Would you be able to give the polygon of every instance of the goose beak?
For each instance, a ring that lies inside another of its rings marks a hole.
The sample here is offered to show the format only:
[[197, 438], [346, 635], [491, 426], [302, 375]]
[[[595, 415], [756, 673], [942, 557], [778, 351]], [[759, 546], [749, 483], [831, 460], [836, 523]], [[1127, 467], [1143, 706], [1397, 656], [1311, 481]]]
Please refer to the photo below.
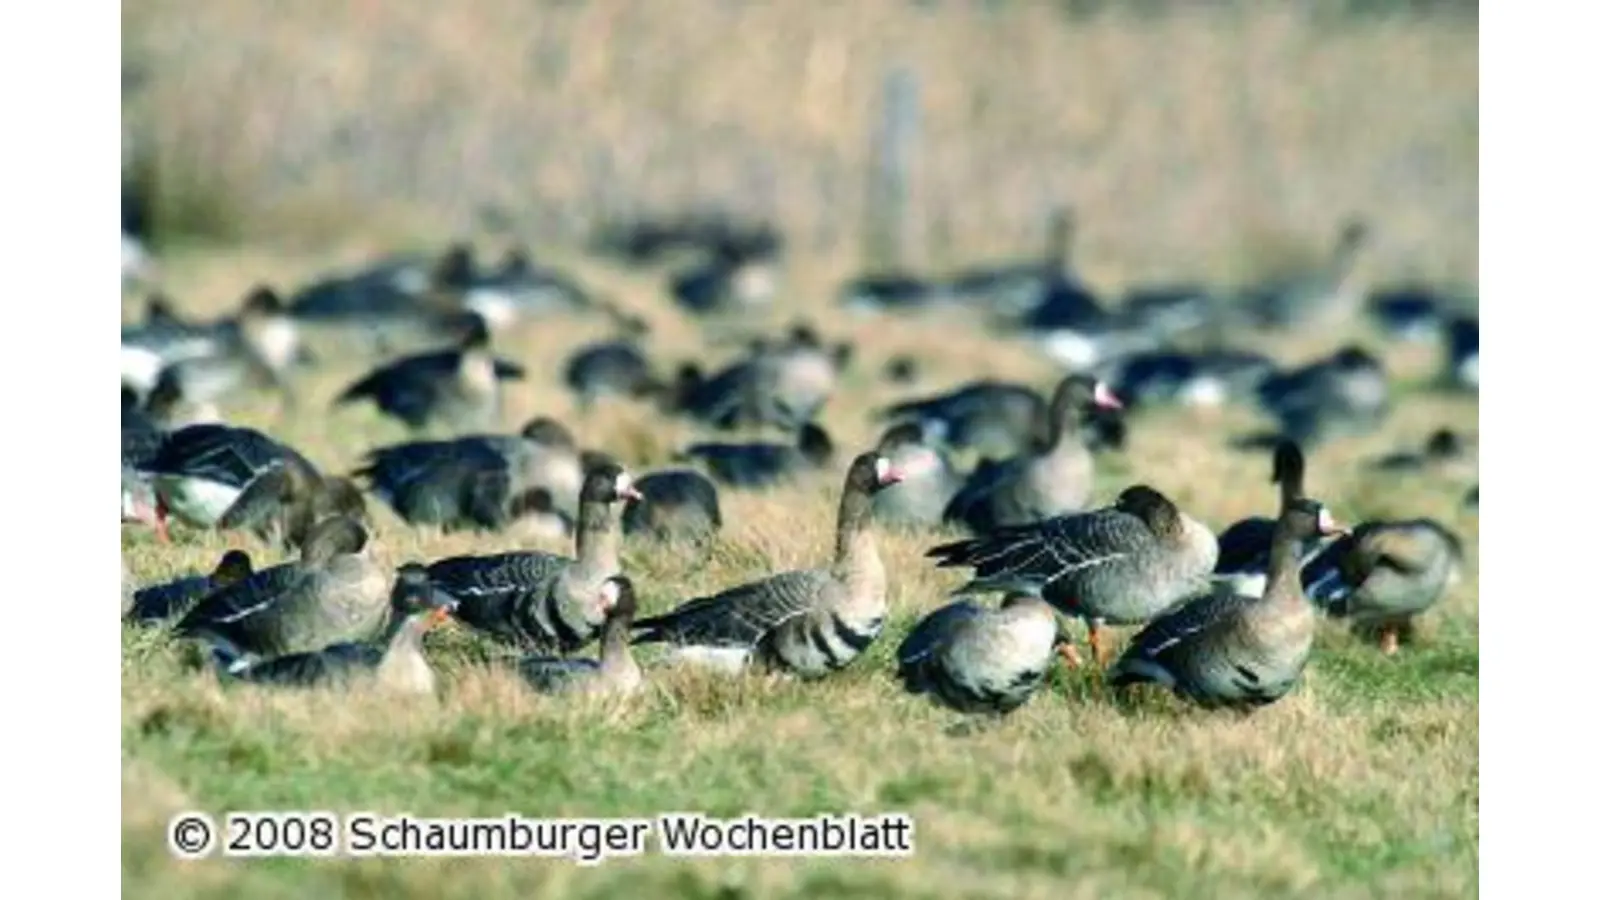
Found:
[[629, 485], [620, 492], [622, 497], [627, 500], [638, 501], [642, 501], [645, 499], [643, 494], [636, 487]]
[[902, 468], [894, 466], [889, 466], [884, 469], [880, 478], [881, 485], [892, 485], [901, 482], [906, 478], [907, 474]]
[[1099, 382], [1095, 385], [1094, 394], [1094, 403], [1099, 407], [1105, 409], [1123, 409], [1123, 403], [1110, 389], [1104, 382]]
[[1350, 529], [1333, 518], [1324, 511], [1319, 522], [1319, 530], [1323, 535], [1332, 536], [1343, 536], [1350, 533]]

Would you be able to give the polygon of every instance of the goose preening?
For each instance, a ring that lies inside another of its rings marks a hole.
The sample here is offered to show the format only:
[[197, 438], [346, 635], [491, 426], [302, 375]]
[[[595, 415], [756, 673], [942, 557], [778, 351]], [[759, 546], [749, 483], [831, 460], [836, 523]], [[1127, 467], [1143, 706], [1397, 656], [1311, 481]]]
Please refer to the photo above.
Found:
[[1120, 688], [1145, 681], [1164, 686], [1204, 707], [1231, 706], [1249, 709], [1271, 703], [1288, 693], [1299, 681], [1311, 653], [1316, 625], [1315, 611], [1301, 587], [1298, 546], [1319, 536], [1337, 534], [1341, 529], [1321, 503], [1298, 498], [1289, 503], [1275, 526], [1266, 589], [1257, 597], [1222, 588], [1191, 601], [1153, 620], [1133, 638], [1126, 650], [1108, 672], [1109, 683]]
[[181, 577], [170, 581], [151, 585], [131, 591], [128, 607], [124, 611], [124, 620], [131, 623], [146, 624], [169, 620], [184, 614], [212, 592], [242, 580], [253, 574], [253, 565], [248, 553], [239, 549], [230, 549], [220, 559], [211, 572]]
[[427, 568], [430, 579], [460, 602], [456, 615], [460, 622], [510, 645], [545, 654], [567, 654], [588, 644], [598, 633], [605, 619], [603, 584], [620, 573], [621, 509], [623, 501], [640, 497], [630, 474], [615, 462], [590, 467], [581, 492], [573, 558], [534, 550], [482, 556], [457, 556], [434, 562]]
[[1094, 460], [1081, 432], [1084, 421], [1092, 408], [1120, 408], [1120, 402], [1103, 383], [1087, 375], [1072, 375], [1059, 382], [1030, 451], [1002, 462], [980, 465], [950, 501], [944, 515], [946, 522], [959, 523], [979, 534], [1004, 526], [1021, 525], [1080, 510], [1087, 504], [1093, 484]]
[[839, 503], [832, 563], [828, 567], [786, 572], [689, 601], [669, 612], [636, 621], [634, 644], [661, 643], [671, 645], [678, 659], [738, 670], [754, 660], [766, 667], [809, 677], [819, 677], [849, 665], [880, 635], [887, 610], [887, 576], [872, 529], [872, 495], [902, 478], [888, 459], [873, 450], [856, 457], [848, 471]]
[[518, 671], [528, 684], [541, 693], [603, 693], [626, 694], [636, 691], [643, 683], [643, 675], [633, 656], [630, 644], [630, 633], [637, 609], [633, 583], [625, 576], [617, 575], [603, 582], [600, 589], [600, 606], [605, 615], [598, 659], [545, 657], [526, 657], [518, 663]]
[[1370, 242], [1372, 229], [1361, 217], [1349, 217], [1341, 224], [1331, 253], [1324, 264], [1295, 276], [1284, 277], [1246, 291], [1243, 304], [1261, 326], [1280, 329], [1346, 320], [1358, 311], [1364, 295], [1356, 288], [1354, 277], [1360, 253]]
[[381, 366], [346, 388], [335, 400], [336, 407], [368, 399], [383, 413], [400, 421], [415, 432], [435, 426], [457, 431], [480, 430], [493, 427], [501, 412], [501, 381], [524, 379], [523, 367], [492, 355], [487, 324], [479, 316], [469, 325], [466, 333], [456, 348], [408, 356]]
[[922, 427], [914, 422], [903, 422], [887, 429], [880, 439], [877, 448], [902, 476], [901, 481], [883, 489], [872, 497], [874, 521], [881, 525], [906, 529], [934, 528], [942, 524], [944, 511], [961, 486], [961, 479], [943, 453], [927, 439]]
[[286, 687], [349, 687], [368, 678], [379, 687], [409, 694], [430, 695], [436, 690], [436, 677], [423, 652], [423, 637], [429, 629], [447, 620], [457, 604], [453, 598], [430, 583], [423, 567], [409, 562], [398, 568], [390, 595], [388, 618], [381, 633], [371, 639], [336, 642], [316, 650], [257, 660], [246, 657], [231, 659], [219, 653], [216, 662], [225, 680]]
[[[1055, 517], [1025, 525], [1000, 527], [971, 538], [939, 545], [927, 551], [940, 568], [971, 567], [974, 576], [954, 593], [958, 595], [990, 591], [1011, 591], [1037, 594], [1066, 614], [1088, 621], [1091, 649], [1102, 664], [1106, 658], [1100, 632], [1104, 624], [1140, 625], [1186, 598], [1205, 591], [1218, 554], [1217, 539], [1206, 526], [1183, 513], [1166, 496], [1145, 484], [1125, 489], [1112, 506], [1075, 515]], [[1076, 652], [1069, 643], [1062, 652], [1075, 664]]]
[[383, 568], [371, 557], [369, 535], [358, 522], [344, 517], [330, 517], [317, 525], [303, 547], [300, 559], [256, 571], [209, 594], [183, 616], [173, 628], [176, 636], [198, 639], [228, 661], [268, 658], [317, 650], [335, 642], [369, 640], [384, 623], [390, 582]]
[[1058, 643], [1059, 631], [1055, 611], [1039, 597], [1024, 593], [1009, 593], [998, 609], [987, 609], [970, 600], [955, 601], [928, 614], [915, 625], [897, 649], [897, 677], [911, 694], [928, 694], [939, 703], [960, 712], [1005, 715], [1024, 704], [1043, 682]]
[[827, 432], [819, 424], [807, 422], [801, 427], [793, 444], [759, 442], [743, 444], [723, 443], [699, 443], [688, 446], [680, 454], [681, 459], [701, 463], [715, 480], [732, 487], [747, 489], [762, 489], [799, 479], [809, 473], [825, 469], [833, 462], [834, 444]]
[[703, 474], [687, 468], [649, 473], [637, 479], [634, 486], [641, 498], [637, 500], [630, 500], [624, 508], [622, 523], [624, 536], [646, 536], [665, 541], [703, 541], [716, 534], [722, 528], [722, 514], [716, 485]]
[[1276, 419], [1280, 435], [1305, 445], [1335, 438], [1365, 434], [1376, 428], [1390, 411], [1390, 399], [1388, 377], [1381, 362], [1366, 350], [1356, 345], [1348, 345], [1330, 356], [1316, 360], [1300, 368], [1272, 375], [1261, 382], [1257, 390], [1257, 400], [1263, 410]]
[[1384, 653], [1391, 654], [1411, 635], [1413, 619], [1437, 603], [1458, 572], [1464, 557], [1460, 538], [1433, 519], [1364, 522], [1329, 547], [1303, 570], [1303, 581], [1308, 594], [1333, 617], [1349, 619], [1358, 631], [1375, 635]]
[[542, 415], [531, 420], [515, 435], [484, 434], [468, 435], [449, 440], [413, 441], [370, 450], [353, 475], [369, 484], [373, 492], [411, 525], [438, 525], [445, 529], [496, 529], [510, 518], [513, 502], [541, 489], [549, 495], [556, 511], [569, 515], [576, 514], [584, 471], [576, 439], [563, 424]]
[[[1278, 522], [1293, 502], [1305, 498], [1304, 480], [1306, 463], [1303, 451], [1298, 445], [1288, 441], [1279, 443], [1274, 452], [1271, 481], [1279, 487], [1278, 518], [1253, 516], [1231, 524], [1218, 537], [1219, 552], [1214, 570], [1214, 581], [1225, 584], [1235, 592], [1259, 596], [1264, 591], [1270, 571], [1271, 552]], [[1297, 557], [1303, 565], [1324, 549], [1332, 539], [1315, 534], [1297, 547]]]
[[[249, 511], [260, 510], [259, 499], [282, 499], [286, 481], [307, 491], [295, 496], [313, 503], [325, 481], [314, 465], [292, 448], [250, 428], [217, 424], [196, 424], [168, 433], [157, 451], [137, 470], [151, 481], [159, 502], [157, 513], [164, 520], [169, 513], [187, 525], [201, 529], [217, 528], [232, 511], [235, 522]], [[253, 491], [256, 482], [271, 473], [271, 479]], [[341, 489], [335, 488], [345, 500], [349, 496]], [[240, 506], [241, 498], [247, 498], [247, 506]]]

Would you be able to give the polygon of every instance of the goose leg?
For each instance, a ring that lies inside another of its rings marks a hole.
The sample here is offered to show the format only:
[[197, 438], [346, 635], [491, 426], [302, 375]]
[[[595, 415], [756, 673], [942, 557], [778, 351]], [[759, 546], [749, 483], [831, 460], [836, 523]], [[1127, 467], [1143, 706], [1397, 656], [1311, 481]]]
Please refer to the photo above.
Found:
[[1389, 624], [1384, 626], [1380, 633], [1380, 650], [1386, 655], [1393, 655], [1399, 651], [1399, 625]]
[[1089, 624], [1089, 642], [1096, 664], [1103, 668], [1108, 664], [1108, 655], [1103, 636], [1103, 624], [1098, 620], [1092, 620]]
[[1068, 667], [1073, 669], [1080, 668], [1083, 664], [1082, 658], [1075, 644], [1068, 641], [1064, 641], [1058, 645], [1058, 652], [1062, 657], [1065, 663]]

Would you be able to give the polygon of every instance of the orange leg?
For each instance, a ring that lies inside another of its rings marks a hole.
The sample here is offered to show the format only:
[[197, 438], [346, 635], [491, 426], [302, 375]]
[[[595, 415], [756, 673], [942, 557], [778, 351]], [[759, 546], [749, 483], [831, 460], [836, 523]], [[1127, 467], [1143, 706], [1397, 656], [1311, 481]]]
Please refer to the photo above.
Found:
[[1386, 655], [1393, 655], [1399, 651], [1399, 625], [1385, 625], [1380, 634], [1380, 649]]
[[1103, 636], [1103, 626], [1098, 622], [1090, 622], [1089, 627], [1089, 641], [1093, 656], [1097, 664], [1104, 669], [1108, 662], [1108, 651]]
[[1064, 642], [1058, 645], [1058, 652], [1062, 657], [1067, 666], [1074, 669], [1079, 668], [1083, 665], [1083, 660], [1075, 644], [1068, 642]]

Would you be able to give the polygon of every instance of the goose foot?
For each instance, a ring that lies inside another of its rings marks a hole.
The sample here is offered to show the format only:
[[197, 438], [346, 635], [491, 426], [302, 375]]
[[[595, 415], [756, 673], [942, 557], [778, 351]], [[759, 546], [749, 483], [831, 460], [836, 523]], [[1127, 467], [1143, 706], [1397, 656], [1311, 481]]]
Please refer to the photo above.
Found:
[[1104, 640], [1102, 626], [1097, 623], [1091, 623], [1088, 634], [1088, 638], [1094, 660], [1099, 667], [1105, 668], [1109, 661], [1109, 652]]
[[1081, 668], [1083, 665], [1083, 659], [1077, 648], [1073, 643], [1065, 642], [1058, 645], [1058, 652], [1063, 659], [1067, 667], [1073, 669]]
[[1380, 634], [1380, 650], [1387, 656], [1396, 654], [1399, 649], [1400, 638], [1398, 626], [1386, 626]]

